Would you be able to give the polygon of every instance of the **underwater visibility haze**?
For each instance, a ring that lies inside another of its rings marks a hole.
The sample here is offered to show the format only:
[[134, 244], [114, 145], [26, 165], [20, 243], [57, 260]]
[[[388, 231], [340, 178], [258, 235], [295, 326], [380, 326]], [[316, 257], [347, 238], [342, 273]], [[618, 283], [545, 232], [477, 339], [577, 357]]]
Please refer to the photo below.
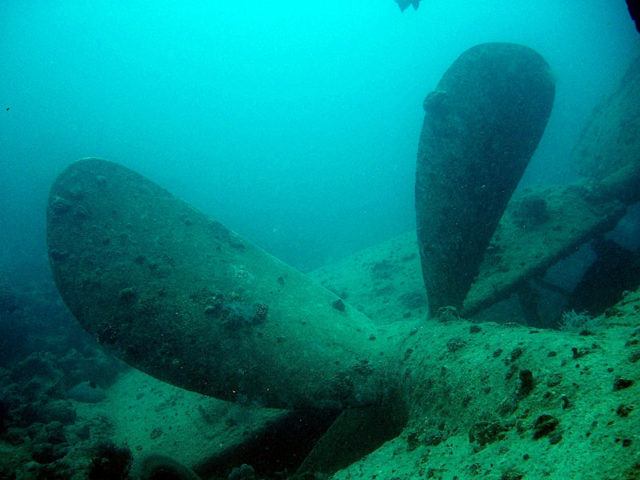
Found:
[[598, 0], [577, 4], [571, 1], [517, 2], [422, 2], [420, 9], [401, 12], [392, 0], [304, 2], [119, 2], [49, 1], [23, 2], [8, 0], [0, 4], [2, 76], [0, 225], [3, 263], [19, 263], [27, 256], [43, 260], [44, 205], [50, 182], [70, 161], [89, 156], [117, 161], [144, 174], [285, 261], [305, 271], [414, 227], [413, 184], [417, 143], [423, 115], [422, 102], [451, 62], [470, 46], [489, 41], [516, 42], [536, 49], [549, 63], [557, 80], [558, 93], [550, 123], [527, 177], [546, 183], [572, 177], [566, 160], [589, 112], [622, 74], [638, 42], [624, 2]]
[[624, 1], [327, 0], [323, 2], [5, 1], [0, 9], [0, 478], [145, 479], [408, 479], [639, 478], [640, 353], [640, 35]]

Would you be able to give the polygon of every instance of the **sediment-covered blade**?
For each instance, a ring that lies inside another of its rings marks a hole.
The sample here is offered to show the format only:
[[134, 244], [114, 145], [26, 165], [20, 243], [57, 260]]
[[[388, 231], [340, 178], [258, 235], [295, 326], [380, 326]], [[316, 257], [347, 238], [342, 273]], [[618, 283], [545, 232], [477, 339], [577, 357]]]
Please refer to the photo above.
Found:
[[463, 53], [444, 74], [436, 89], [424, 101], [425, 117], [419, 145], [416, 181], [416, 203], [418, 240], [425, 283], [432, 314], [444, 306], [460, 307], [478, 270], [484, 253], [509, 200], [542, 135], [552, 108], [555, 86], [548, 64], [536, 51], [524, 46], [505, 43], [489, 43], [476, 46]]
[[339, 407], [377, 403], [389, 386], [386, 373], [391, 361], [390, 340], [376, 329], [369, 319], [299, 272], [272, 257], [139, 174], [117, 164], [97, 159], [85, 159], [72, 164], [59, 176], [52, 187], [47, 209], [47, 234], [50, 262], [60, 295], [84, 328], [128, 363], [152, 375], [180, 387], [229, 400], [246, 400], [280, 408]]

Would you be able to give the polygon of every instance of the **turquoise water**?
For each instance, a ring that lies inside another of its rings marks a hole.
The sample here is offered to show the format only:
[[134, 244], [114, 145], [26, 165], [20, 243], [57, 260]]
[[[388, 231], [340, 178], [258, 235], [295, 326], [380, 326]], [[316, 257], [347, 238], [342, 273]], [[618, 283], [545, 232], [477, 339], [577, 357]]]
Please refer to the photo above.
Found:
[[136, 169], [282, 259], [305, 271], [414, 227], [413, 188], [417, 142], [423, 118], [422, 101], [456, 57], [470, 46], [490, 40], [523, 43], [542, 53], [558, 78], [556, 101], [550, 123], [523, 182], [574, 178], [566, 158], [591, 108], [614, 85], [638, 44], [638, 36], [622, 1], [463, 2], [427, 1], [402, 13], [393, 0], [298, 2], [170, 2], [116, 1], [110, 2], [5, 0], [0, 6], [0, 146], [0, 264], [45, 263], [44, 234], [44, 207], [49, 185], [69, 162], [87, 156], [103, 157]]
[[[615, 88], [630, 61], [640, 53], [640, 38], [621, 0], [463, 1], [423, 0], [419, 8], [398, 9], [406, 0], [294, 2], [3, 0], [0, 9], [0, 478], [87, 478], [122, 478], [132, 457], [165, 468], [177, 461], [197, 468], [204, 478], [253, 478], [285, 478], [304, 462], [309, 472], [330, 471], [362, 458], [353, 471], [362, 478], [436, 478], [476, 477], [481, 472], [501, 478], [574, 478], [576, 473], [600, 472], [619, 462], [637, 472], [633, 407], [637, 392], [639, 292], [625, 293], [624, 302], [609, 308], [628, 289], [637, 289], [637, 276], [624, 283], [620, 272], [637, 273], [640, 207], [635, 203], [610, 236], [633, 253], [599, 239], [551, 268], [544, 279], [475, 317], [472, 325], [446, 300], [429, 321], [420, 257], [448, 239], [468, 252], [481, 235], [475, 220], [490, 216], [486, 204], [457, 223], [475, 230], [463, 243], [456, 232], [416, 246], [414, 192], [418, 144], [424, 116], [423, 101], [430, 92], [431, 122], [454, 149], [473, 136], [446, 135], [458, 125], [443, 90], [433, 91], [443, 74], [462, 53], [486, 41], [519, 43], [537, 50], [551, 67], [556, 88], [550, 120], [519, 186], [572, 182], [578, 177], [570, 162], [571, 151], [594, 107]], [[551, 236], [568, 225], [552, 225], [551, 189], [534, 188], [541, 193], [515, 201], [517, 216], [505, 217], [519, 254], [510, 257], [498, 242], [482, 247], [497, 264], [495, 276], [525, 262], [532, 231], [547, 222]], [[45, 207], [52, 182], [72, 161], [89, 156], [112, 160], [142, 174], [240, 234], [239, 238], [213, 223], [215, 244], [207, 244], [212, 224], [142, 181], [89, 169], [82, 189], [75, 174], [52, 194], [49, 211], [49, 247], [58, 290], [52, 281], [46, 252]], [[444, 224], [452, 224], [453, 190], [481, 192], [495, 185], [499, 169], [486, 178], [464, 169], [468, 179], [443, 185]], [[388, 396], [376, 409], [357, 410], [321, 443], [315, 443], [339, 413], [327, 407], [375, 403]], [[437, 286], [476, 267], [455, 253], [434, 277]], [[126, 360], [180, 386], [230, 399], [233, 403], [204, 398], [143, 375], [112, 357], [119, 351]], [[304, 272], [326, 264], [308, 280], [269, 257], [256, 254], [243, 237]], [[593, 299], [612, 290], [595, 319], [575, 298]], [[283, 413], [255, 407], [316, 407], [316, 411]], [[510, 148], [487, 142], [488, 148], [491, 163]], [[507, 438], [498, 451], [475, 449]], [[176, 478], [194, 478], [176, 463]], [[74, 311], [89, 333], [82, 331], [64, 302]], [[491, 122], [471, 121], [483, 133]], [[345, 440], [334, 451], [326, 439]], [[434, 162], [420, 176], [433, 178]], [[486, 422], [498, 411], [504, 421]]]

